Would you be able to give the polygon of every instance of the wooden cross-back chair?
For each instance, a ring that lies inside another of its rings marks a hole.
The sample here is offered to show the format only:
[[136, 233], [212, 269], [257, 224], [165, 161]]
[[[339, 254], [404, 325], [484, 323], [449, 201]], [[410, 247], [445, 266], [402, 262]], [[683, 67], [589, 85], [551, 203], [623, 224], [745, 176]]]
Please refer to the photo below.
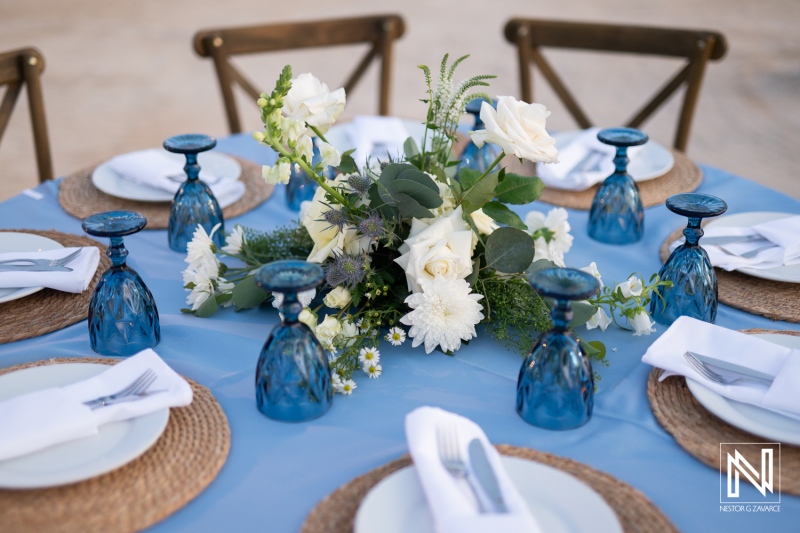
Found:
[[637, 128], [657, 110], [681, 86], [686, 85], [673, 145], [677, 150], [686, 151], [690, 128], [707, 61], [721, 59], [727, 51], [726, 41], [722, 34], [712, 31], [647, 27], [610, 24], [602, 24], [514, 18], [505, 25], [506, 40], [517, 46], [520, 74], [522, 99], [527, 102], [533, 101], [533, 89], [531, 71], [531, 62], [535, 65], [582, 129], [594, 125], [539, 49], [544, 47], [639, 54], [681, 58], [685, 58], [687, 62], [675, 77], [662, 86], [652, 99], [633, 115], [626, 125]]
[[397, 15], [379, 15], [355, 18], [265, 25], [200, 31], [194, 37], [194, 48], [198, 55], [212, 58], [218, 76], [231, 134], [242, 131], [233, 91], [234, 85], [238, 83], [255, 101], [262, 92], [229, 62], [231, 57], [237, 55], [352, 44], [367, 43], [372, 45], [343, 86], [348, 95], [373, 61], [381, 60], [381, 67], [379, 81], [380, 88], [379, 111], [381, 115], [389, 115], [389, 101], [393, 42], [404, 34], [405, 28], [403, 19]]
[[5, 91], [0, 102], [0, 141], [8, 124], [15, 105], [23, 86], [26, 86], [40, 182], [53, 178], [52, 162], [46, 124], [40, 77], [44, 69], [44, 59], [40, 52], [33, 48], [25, 48], [0, 53], [0, 92], [5, 85]]

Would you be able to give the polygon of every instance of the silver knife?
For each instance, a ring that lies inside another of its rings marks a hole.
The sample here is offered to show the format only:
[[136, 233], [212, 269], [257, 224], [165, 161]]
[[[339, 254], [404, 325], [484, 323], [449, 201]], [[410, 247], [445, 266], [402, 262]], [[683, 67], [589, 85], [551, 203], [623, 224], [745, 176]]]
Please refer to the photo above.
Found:
[[740, 375], [770, 383], [774, 382], [775, 376], [770, 375], [753, 369], [704, 355], [693, 352], [688, 352], [690, 353], [702, 362], [720, 369], [735, 373]]
[[722, 245], [738, 243], [745, 243], [760, 240], [767, 240], [760, 235], [747, 235], [745, 236], [720, 236], [702, 237], [700, 240], [701, 244], [710, 245]]
[[0, 265], [0, 272], [13, 271], [23, 272], [27, 271], [32, 272], [43, 272], [47, 271], [60, 272], [70, 272], [74, 269], [68, 267], [43, 265]]
[[481, 441], [476, 438], [471, 441], [468, 448], [471, 467], [475, 477], [494, 506], [495, 512], [500, 513], [507, 513], [508, 511], [501, 492], [497, 478], [487, 457], [486, 452]]

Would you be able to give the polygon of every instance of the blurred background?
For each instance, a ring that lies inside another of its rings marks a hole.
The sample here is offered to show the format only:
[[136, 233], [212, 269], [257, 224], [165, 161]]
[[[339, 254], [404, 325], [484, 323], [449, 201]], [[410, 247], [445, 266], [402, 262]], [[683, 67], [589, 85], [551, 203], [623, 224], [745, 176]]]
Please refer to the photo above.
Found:
[[[646, 0], [582, 0], [547, 2], [529, 0], [459, 1], [411, 0], [347, 0], [263, 1], [143, 0], [129, 1], [73, 0], [69, 2], [0, 0], [0, 51], [27, 46], [39, 47], [47, 60], [42, 84], [56, 176], [61, 176], [105, 160], [117, 154], [157, 146], [170, 135], [195, 131], [220, 136], [228, 134], [220, 92], [211, 61], [197, 57], [192, 48], [192, 36], [198, 29], [398, 12], [406, 21], [406, 34], [396, 43], [391, 108], [393, 115], [422, 119], [425, 84], [418, 64], [437, 65], [444, 53], [472, 55], [459, 69], [458, 79], [476, 74], [497, 74], [489, 94], [520, 96], [515, 51], [501, 34], [506, 21], [515, 16], [682, 27], [717, 30], [726, 35], [730, 51], [721, 62], [709, 63], [695, 116], [687, 154], [698, 162], [716, 166], [800, 198], [800, 34], [800, 3], [796, 0], [671, 0], [663, 3]], [[550, 51], [552, 62], [598, 126], [617, 126], [679, 68], [677, 61]], [[295, 73], [312, 72], [332, 88], [340, 87], [366, 50], [366, 46], [328, 50], [272, 54], [236, 61], [265, 90], [271, 90], [283, 64], [292, 63]], [[37, 184], [35, 159], [25, 96], [21, 97], [0, 147], [0, 201]], [[344, 118], [377, 112], [377, 64], [349, 96]], [[675, 99], [642, 128], [662, 144], [671, 145], [679, 99]], [[547, 125], [553, 129], [572, 129], [576, 126], [539, 76], [535, 77], [536, 100], [553, 110]], [[258, 109], [243, 97], [239, 104], [246, 129], [260, 128]]]

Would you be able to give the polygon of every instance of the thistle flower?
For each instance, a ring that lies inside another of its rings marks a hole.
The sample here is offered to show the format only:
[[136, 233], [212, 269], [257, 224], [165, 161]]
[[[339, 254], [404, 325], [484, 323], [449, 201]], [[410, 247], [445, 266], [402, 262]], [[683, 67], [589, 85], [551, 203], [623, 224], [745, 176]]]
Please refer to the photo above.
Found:
[[371, 240], [379, 238], [383, 236], [385, 231], [383, 219], [379, 216], [377, 212], [372, 211], [369, 216], [360, 222], [357, 227], [358, 231]]
[[335, 287], [339, 285], [344, 285], [352, 289], [362, 280], [366, 272], [365, 266], [366, 260], [366, 256], [362, 254], [358, 255], [338, 254], [334, 258], [333, 262], [328, 265], [326, 269], [326, 280], [329, 285]]
[[322, 220], [330, 224], [330, 227], [337, 227], [338, 231], [342, 231], [344, 227], [347, 223], [346, 218], [344, 214], [341, 210], [335, 209], [329, 209], [322, 214]]
[[365, 195], [369, 189], [372, 184], [372, 180], [367, 176], [356, 173], [348, 175], [347, 182], [352, 189], [361, 196]]

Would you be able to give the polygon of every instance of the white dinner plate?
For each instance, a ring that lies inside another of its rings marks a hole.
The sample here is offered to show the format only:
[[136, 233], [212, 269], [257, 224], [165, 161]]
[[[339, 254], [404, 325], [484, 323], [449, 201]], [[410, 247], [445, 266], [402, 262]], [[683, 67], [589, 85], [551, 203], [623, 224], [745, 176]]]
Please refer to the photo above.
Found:
[[[779, 414], [753, 405], [736, 401], [722, 396], [691, 379], [685, 380], [689, 389], [698, 402], [710, 412], [721, 419], [738, 428], [768, 440], [787, 444], [800, 445], [800, 421]], [[752, 336], [780, 345], [795, 349], [800, 349], [800, 337], [788, 335], [774, 334], [756, 334]]]
[[[602, 497], [587, 485], [571, 475], [549, 466], [519, 458], [502, 456], [502, 461], [512, 481], [531, 510], [543, 532], [554, 533], [596, 532], [601, 531], [608, 533], [621, 532], [622, 528], [615, 513]], [[408, 466], [386, 477], [369, 492], [360, 506], [355, 519], [354, 533], [434, 533], [432, 518], [425, 496], [414, 467]]]
[[[726, 227], [741, 227], [748, 228], [754, 225], [778, 219], [796, 216], [796, 214], [775, 212], [748, 212], [724, 216], [712, 220], [707, 226]], [[791, 283], [800, 283], [800, 264], [795, 265], [787, 265], [766, 269], [760, 269], [748, 267], [742, 267], [735, 270], [744, 274], [768, 280]], [[702, 246], [702, 237], [699, 244]]]
[[[38, 235], [32, 234], [13, 232], [0, 232], [0, 253], [45, 251], [63, 248], [63, 245], [53, 240]], [[28, 296], [43, 289], [45, 287], [27, 287], [25, 288], [0, 288], [0, 303], [11, 301]]]
[[[174, 197], [174, 193], [140, 184], [124, 178], [112, 170], [110, 163], [106, 161], [96, 167], [92, 174], [92, 182], [97, 189], [109, 195], [125, 199], [146, 202], [171, 202]], [[223, 153], [214, 151], [198, 153], [198, 163], [203, 171], [226, 180], [238, 180], [241, 173], [241, 166], [238, 161]], [[172, 153], [163, 150], [169, 157], [181, 162], [185, 161], [185, 155]]]
[[[637, 182], [641, 182], [657, 178], [665, 174], [672, 169], [674, 162], [674, 157], [671, 151], [659, 143], [651, 140], [644, 145], [639, 153], [635, 157], [631, 159], [628, 165], [628, 174]], [[571, 143], [583, 131], [550, 132], [550, 135], [555, 139], [556, 148], [560, 150]]]
[[[169, 409], [165, 408], [153, 413], [132, 419], [102, 425], [96, 435], [62, 443], [21, 457], [0, 461], [0, 488], [15, 489], [26, 489], [58, 486], [85, 480], [108, 472], [124, 465], [138, 457], [151, 447], [165, 430], [169, 416]], [[66, 363], [24, 369], [0, 376], [0, 401], [41, 389], [66, 385], [92, 377], [108, 369], [108, 365], [88, 363]]]

